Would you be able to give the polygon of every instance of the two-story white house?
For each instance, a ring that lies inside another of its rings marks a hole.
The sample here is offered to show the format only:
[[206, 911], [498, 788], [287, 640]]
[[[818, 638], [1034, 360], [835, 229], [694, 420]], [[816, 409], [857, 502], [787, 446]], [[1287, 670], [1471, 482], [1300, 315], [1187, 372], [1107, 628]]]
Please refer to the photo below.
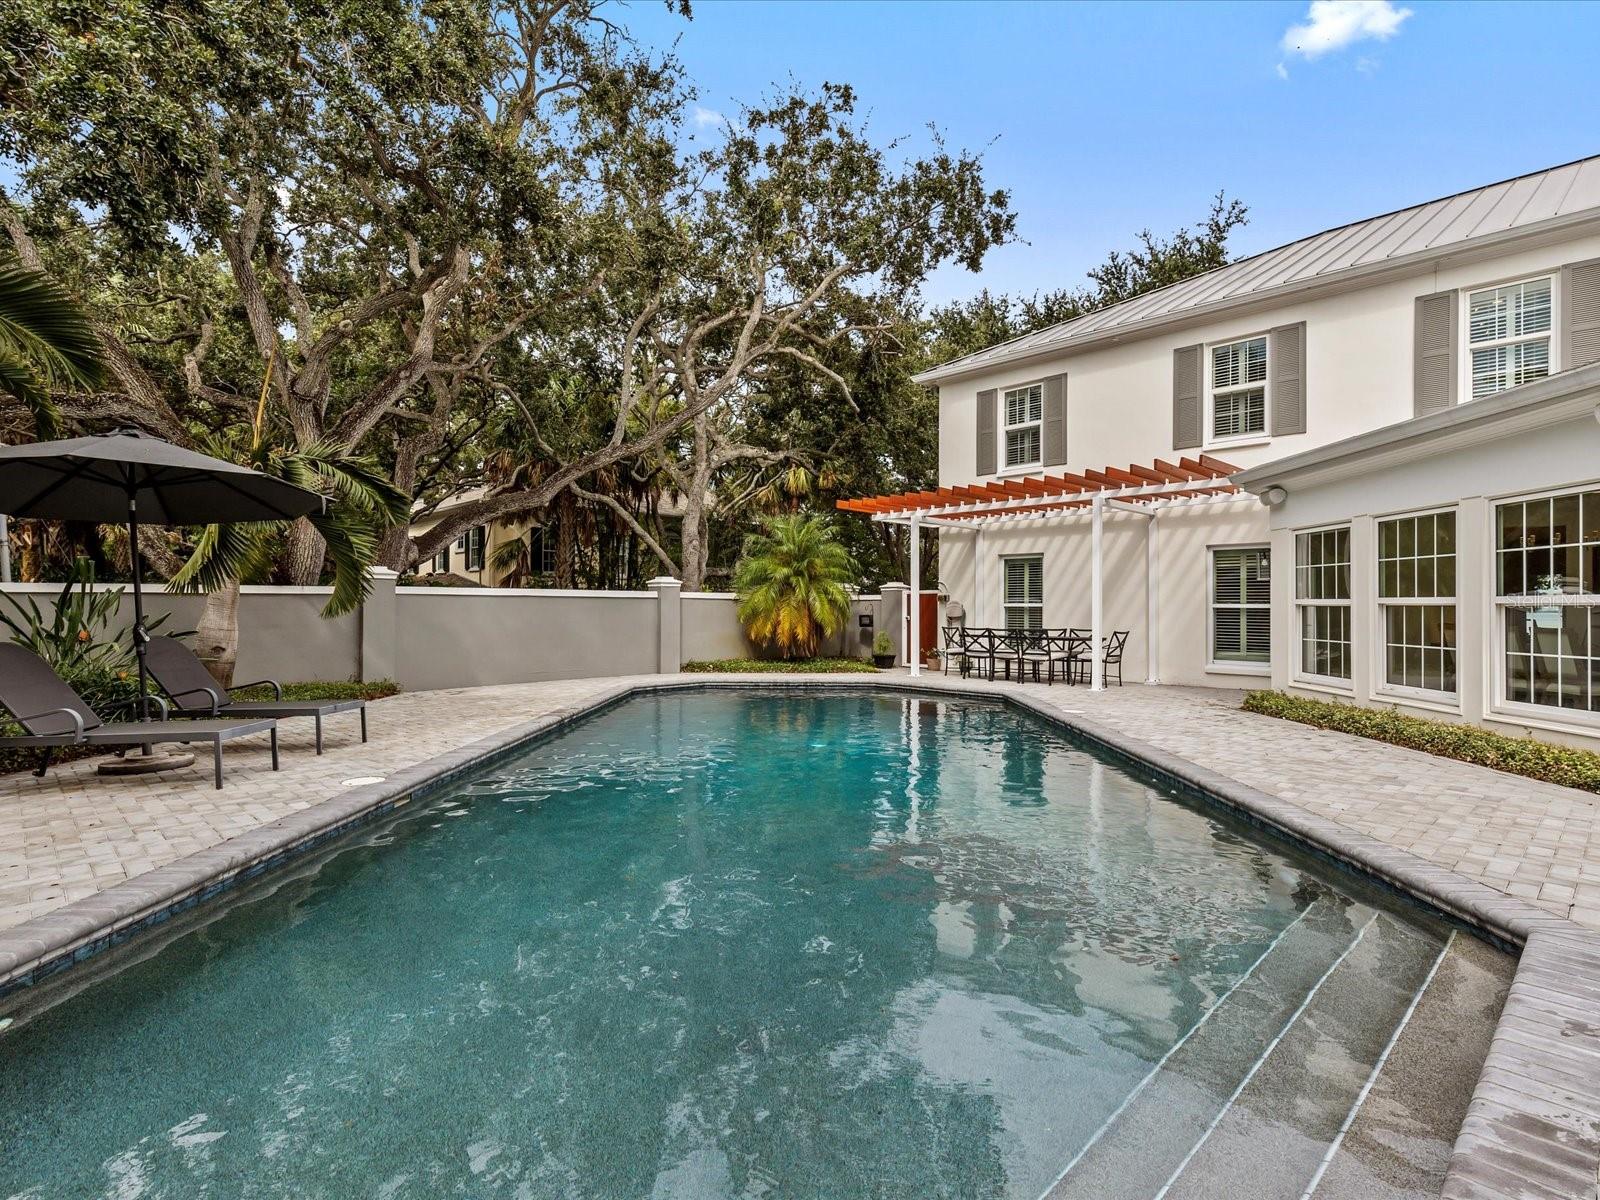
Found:
[[[1329, 230], [1094, 313], [945, 364], [918, 377], [940, 393], [940, 492], [863, 502], [881, 520], [917, 521], [919, 537], [938, 536], [941, 588], [965, 610], [966, 625], [1089, 628], [1098, 556], [1103, 632], [1127, 630], [1123, 674], [1171, 684], [1263, 684], [1579, 739], [1600, 734], [1600, 422], [1600, 257], [1600, 156]], [[1209, 474], [1240, 491], [1184, 490], [1177, 480]], [[1085, 485], [1106, 490], [1102, 501], [1063, 505]]]

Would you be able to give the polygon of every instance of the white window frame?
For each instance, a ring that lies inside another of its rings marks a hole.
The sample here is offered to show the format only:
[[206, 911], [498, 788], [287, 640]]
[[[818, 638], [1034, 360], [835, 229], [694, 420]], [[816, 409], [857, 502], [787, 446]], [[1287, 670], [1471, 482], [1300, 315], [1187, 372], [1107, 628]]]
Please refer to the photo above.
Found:
[[[1371, 653], [1372, 695], [1420, 702], [1446, 711], [1460, 712], [1461, 708], [1461, 684], [1466, 656], [1470, 651], [1460, 643], [1463, 580], [1461, 570], [1462, 559], [1460, 542], [1461, 516], [1458, 505], [1441, 505], [1422, 509], [1384, 513], [1373, 517], [1371, 555], [1373, 568], [1369, 594], [1373, 615], [1373, 631]], [[1385, 522], [1450, 513], [1455, 519], [1455, 590], [1451, 596], [1409, 597], [1382, 597], [1382, 526]], [[1450, 692], [1390, 683], [1387, 677], [1388, 644], [1386, 607], [1448, 607], [1454, 610], [1456, 635], [1456, 688]]]
[[[1351, 522], [1322, 525], [1295, 530], [1295, 558], [1290, 585], [1294, 618], [1292, 658], [1293, 676], [1296, 680], [1353, 693], [1356, 646], [1354, 614], [1354, 539]], [[1345, 562], [1351, 584], [1346, 599], [1302, 598], [1299, 594], [1299, 541], [1300, 537], [1329, 532], [1345, 532], [1349, 557]], [[1347, 658], [1350, 674], [1344, 677], [1318, 674], [1307, 669], [1304, 662], [1304, 610], [1312, 608], [1344, 608], [1350, 633]]]
[[[1044, 592], [1044, 555], [1040, 553], [1001, 555], [1001, 609], [1005, 628], [1043, 628]], [[1036, 561], [1039, 565], [1039, 597], [1037, 601], [1026, 601], [1014, 604], [1008, 601], [1008, 575], [1010, 563]], [[1010, 622], [1011, 609], [1037, 612], [1038, 625], [1012, 626]]]
[[[1037, 380], [1000, 389], [999, 400], [999, 444], [998, 448], [999, 474], [1022, 473], [1042, 469], [1043, 455], [1044, 380]], [[1013, 464], [1008, 462], [1009, 454], [1009, 435], [1013, 432], [1023, 431], [1031, 428], [1038, 429], [1039, 454], [1030, 460]], [[1013, 424], [1009, 422], [1009, 397], [1014, 393], [1036, 390], [1039, 395], [1039, 418], [1035, 420], [1026, 420]]]
[[[1207, 670], [1212, 672], [1263, 676], [1270, 675], [1272, 659], [1272, 643], [1270, 583], [1272, 569], [1270, 543], [1264, 542], [1208, 545], [1206, 557], [1207, 579], [1206, 630], [1207, 646]], [[1215, 646], [1217, 594], [1215, 556], [1219, 552], [1260, 550], [1267, 554], [1269, 597], [1268, 602], [1257, 604], [1227, 602], [1227, 607], [1246, 609], [1253, 608], [1266, 610], [1269, 614], [1269, 644], [1265, 660], [1233, 659], [1217, 659]]]
[[[1548, 377], [1557, 374], [1562, 368], [1559, 361], [1562, 300], [1560, 293], [1560, 269], [1551, 269], [1461, 288], [1458, 305], [1459, 351], [1458, 392], [1462, 403], [1491, 398], [1507, 389], [1480, 398], [1473, 395], [1472, 349], [1484, 349], [1543, 339], [1548, 342]], [[1471, 342], [1470, 316], [1472, 296], [1506, 287], [1536, 282], [1545, 279], [1550, 283], [1551, 311], [1550, 329], [1542, 334], [1521, 335], [1475, 344]]]
[[[1600, 479], [1563, 487], [1542, 489], [1493, 497], [1488, 500], [1488, 588], [1490, 618], [1493, 628], [1489, 643], [1492, 662], [1485, 707], [1486, 715], [1514, 717], [1521, 723], [1553, 730], [1571, 730], [1591, 735], [1600, 725], [1600, 712], [1510, 700], [1507, 695], [1505, 628], [1505, 610], [1513, 606], [1504, 602], [1498, 586], [1499, 549], [1498, 534], [1500, 505], [1550, 499], [1600, 490]], [[1600, 594], [1565, 594], [1552, 598], [1552, 607], [1600, 607]]]
[[[1268, 331], [1258, 331], [1205, 344], [1203, 353], [1205, 380], [1204, 444], [1206, 448], [1261, 444], [1271, 440], [1271, 392], [1272, 355], [1271, 338]], [[1214, 354], [1217, 350], [1258, 340], [1264, 342], [1265, 355], [1264, 364], [1265, 377], [1258, 383], [1245, 383], [1219, 388], [1216, 383]], [[1229, 436], [1218, 436], [1215, 432], [1218, 394], [1244, 393], [1260, 386], [1263, 396], [1263, 427], [1261, 431], [1251, 431]]]

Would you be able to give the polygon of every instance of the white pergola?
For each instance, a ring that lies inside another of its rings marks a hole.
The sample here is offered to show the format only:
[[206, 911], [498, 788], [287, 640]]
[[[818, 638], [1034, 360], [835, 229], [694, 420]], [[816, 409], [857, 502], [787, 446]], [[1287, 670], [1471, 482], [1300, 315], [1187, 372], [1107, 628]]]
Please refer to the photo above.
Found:
[[1107, 510], [1131, 512], [1147, 519], [1147, 682], [1156, 683], [1158, 590], [1157, 586], [1158, 518], [1162, 511], [1179, 506], [1255, 500], [1231, 481], [1239, 468], [1202, 453], [1197, 459], [1182, 457], [1176, 464], [1157, 459], [1152, 465], [1034, 476], [838, 502], [839, 509], [869, 515], [875, 521], [909, 527], [909, 667], [913, 676], [921, 673], [920, 619], [921, 533], [924, 526], [983, 531], [993, 526], [1088, 515], [1092, 522], [1091, 559], [1091, 690], [1104, 689], [1103, 521]]

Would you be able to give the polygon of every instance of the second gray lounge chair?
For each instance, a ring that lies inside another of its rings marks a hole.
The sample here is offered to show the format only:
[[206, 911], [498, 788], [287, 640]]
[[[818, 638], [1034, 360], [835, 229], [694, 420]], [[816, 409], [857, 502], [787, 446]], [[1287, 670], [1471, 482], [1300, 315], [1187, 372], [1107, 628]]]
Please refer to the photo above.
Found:
[[367, 741], [366, 701], [359, 699], [324, 701], [283, 701], [281, 685], [271, 679], [258, 682], [273, 687], [276, 699], [269, 701], [234, 701], [227, 692], [259, 684], [240, 684], [228, 689], [221, 687], [190, 648], [171, 636], [152, 638], [147, 647], [146, 662], [149, 673], [180, 715], [216, 718], [285, 718], [308, 717], [314, 719], [316, 754], [323, 754], [323, 719], [327, 716], [359, 710], [362, 743]]
[[[34, 774], [44, 776], [55, 748], [86, 745], [113, 747], [149, 746], [162, 743], [209, 743], [213, 749], [215, 787], [223, 787], [222, 743], [261, 732], [270, 732], [272, 769], [279, 768], [276, 721], [256, 715], [257, 719], [218, 719], [198, 721], [103, 722], [69, 684], [56, 675], [47, 662], [22, 645], [0, 643], [0, 704], [26, 732], [21, 736], [0, 737], [0, 747], [36, 748], [42, 751], [41, 764]], [[157, 697], [150, 697], [164, 709], [168, 706]]]

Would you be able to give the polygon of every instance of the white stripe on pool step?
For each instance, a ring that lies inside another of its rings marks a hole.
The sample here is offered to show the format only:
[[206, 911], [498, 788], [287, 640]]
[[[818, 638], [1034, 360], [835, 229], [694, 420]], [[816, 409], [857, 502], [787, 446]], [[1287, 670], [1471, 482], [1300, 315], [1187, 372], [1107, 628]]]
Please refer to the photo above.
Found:
[[1350, 1129], [1396, 1044], [1435, 976], [1456, 935], [1456, 931], [1452, 930], [1422, 983], [1382, 1051], [1337, 1133], [1299, 1200], [1310, 1200]]
[[1248, 1073], [1232, 1093], [1222, 1108], [1152, 1200], [1163, 1200], [1179, 1177], [1223, 1120], [1244, 1090], [1278, 1045], [1310, 1005], [1321, 988], [1338, 967], [1354, 950], [1377, 919], [1378, 914], [1374, 913], [1357, 935], [1317, 981], [1300, 1005], [1252, 1065]]
[[1160, 1072], [1173, 1055], [1216, 1013], [1236, 990], [1252, 977], [1257, 969], [1279, 944], [1317, 905], [1313, 902], [1280, 931], [1241, 977], [1230, 986], [1188, 1031], [1170, 1048], [1108, 1117], [1042, 1193], [1039, 1200], [1047, 1200], [1050, 1195], [1102, 1137], [1145, 1088]]

